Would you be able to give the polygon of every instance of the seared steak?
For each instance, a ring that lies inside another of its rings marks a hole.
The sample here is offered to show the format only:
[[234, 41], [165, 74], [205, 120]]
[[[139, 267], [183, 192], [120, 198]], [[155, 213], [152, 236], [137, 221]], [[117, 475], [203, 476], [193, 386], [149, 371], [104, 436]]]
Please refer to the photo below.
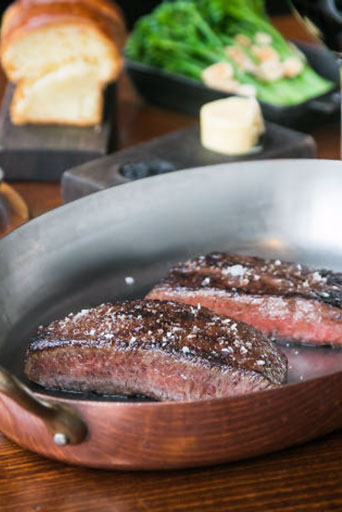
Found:
[[192, 400], [223, 397], [261, 390], [282, 384], [286, 380], [287, 358], [255, 328], [218, 315], [207, 309], [166, 301], [138, 300], [115, 305], [104, 304], [54, 322], [46, 327], [40, 327], [37, 337], [31, 343], [27, 353], [25, 371], [28, 378], [48, 388], [114, 394], [143, 395], [160, 400]]
[[342, 346], [342, 274], [325, 270], [313, 270], [299, 264], [285, 263], [278, 260], [264, 260], [260, 258], [220, 253], [213, 253], [190, 260], [171, 269], [166, 278], [154, 287], [147, 297], [151, 299], [171, 300], [194, 305], [199, 304], [213, 310], [218, 314], [224, 314], [252, 325], [271, 337], [280, 340], [303, 342], [315, 344]]

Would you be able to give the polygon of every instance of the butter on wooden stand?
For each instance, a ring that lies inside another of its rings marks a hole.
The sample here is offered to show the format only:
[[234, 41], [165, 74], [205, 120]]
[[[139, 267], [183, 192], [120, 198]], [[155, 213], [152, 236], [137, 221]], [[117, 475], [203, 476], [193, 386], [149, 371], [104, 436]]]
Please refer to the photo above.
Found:
[[265, 128], [261, 110], [258, 101], [254, 98], [233, 96], [225, 99], [210, 102], [202, 106], [200, 113], [200, 123], [201, 143], [207, 149], [220, 153], [231, 155], [240, 155], [248, 153], [256, 149], [260, 136], [264, 133]]

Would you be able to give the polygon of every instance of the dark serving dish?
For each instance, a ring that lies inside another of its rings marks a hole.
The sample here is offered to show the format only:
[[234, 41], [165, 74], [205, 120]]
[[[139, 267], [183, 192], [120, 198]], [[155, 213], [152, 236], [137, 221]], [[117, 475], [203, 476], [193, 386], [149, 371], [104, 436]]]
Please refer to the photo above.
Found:
[[[184, 76], [170, 73], [126, 58], [125, 68], [139, 93], [150, 102], [187, 113], [197, 115], [201, 106], [207, 102], [229, 96], [222, 91], [211, 89], [201, 83]], [[322, 76], [335, 83], [336, 87], [333, 91], [300, 104], [291, 106], [280, 106], [261, 102], [262, 109], [265, 119], [282, 125], [299, 129], [307, 129], [322, 122], [332, 115], [339, 113], [339, 96], [337, 89], [339, 78], [337, 63], [333, 55], [323, 48], [311, 44], [295, 41], [299, 49], [305, 54], [310, 65]]]

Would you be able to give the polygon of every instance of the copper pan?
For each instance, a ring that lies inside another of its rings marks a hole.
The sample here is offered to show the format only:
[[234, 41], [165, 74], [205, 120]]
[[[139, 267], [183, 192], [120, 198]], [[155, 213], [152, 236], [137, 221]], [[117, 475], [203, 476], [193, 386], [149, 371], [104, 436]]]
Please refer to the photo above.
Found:
[[[39, 325], [73, 311], [106, 301], [143, 296], [171, 265], [190, 256], [214, 250], [225, 250], [285, 259], [342, 270], [342, 199], [342, 162], [321, 160], [281, 160], [223, 165], [183, 171], [139, 181], [97, 193], [43, 215], [21, 227], [0, 241], [0, 365], [0, 431], [20, 445], [43, 455], [70, 463], [103, 468], [140, 469], [176, 468], [213, 464], [245, 458], [295, 445], [329, 432], [342, 426], [342, 350], [323, 348], [286, 348], [290, 361], [289, 384], [278, 389], [227, 399], [183, 403], [157, 402], [110, 397], [47, 392], [25, 381], [23, 370], [24, 353], [31, 335]], [[134, 285], [126, 285], [125, 276], [134, 276]]]

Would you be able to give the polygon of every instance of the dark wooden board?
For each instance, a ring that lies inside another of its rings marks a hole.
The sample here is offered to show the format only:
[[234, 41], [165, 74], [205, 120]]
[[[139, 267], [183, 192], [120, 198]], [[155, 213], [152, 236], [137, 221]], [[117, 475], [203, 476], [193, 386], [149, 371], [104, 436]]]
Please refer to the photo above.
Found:
[[316, 155], [316, 146], [314, 140], [311, 136], [267, 122], [266, 127], [266, 133], [263, 140], [263, 149], [259, 152], [240, 157], [231, 157], [207, 150], [201, 145], [199, 135], [199, 128], [197, 124], [189, 127], [122, 150], [107, 156], [66, 171], [62, 178], [62, 193], [65, 203], [100, 190], [132, 181], [121, 174], [122, 167], [128, 164], [142, 163], [147, 175], [152, 175], [170, 171], [222, 163], [261, 159], [288, 158], [310, 158]]
[[13, 85], [7, 86], [0, 114], [0, 165], [5, 173], [6, 180], [25, 180], [58, 181], [66, 169], [103, 156], [108, 153], [111, 134], [115, 119], [116, 87], [113, 83], [106, 91], [104, 120], [101, 125], [94, 127], [74, 127], [68, 126], [34, 125], [15, 126], [11, 122], [9, 112], [13, 91]]

